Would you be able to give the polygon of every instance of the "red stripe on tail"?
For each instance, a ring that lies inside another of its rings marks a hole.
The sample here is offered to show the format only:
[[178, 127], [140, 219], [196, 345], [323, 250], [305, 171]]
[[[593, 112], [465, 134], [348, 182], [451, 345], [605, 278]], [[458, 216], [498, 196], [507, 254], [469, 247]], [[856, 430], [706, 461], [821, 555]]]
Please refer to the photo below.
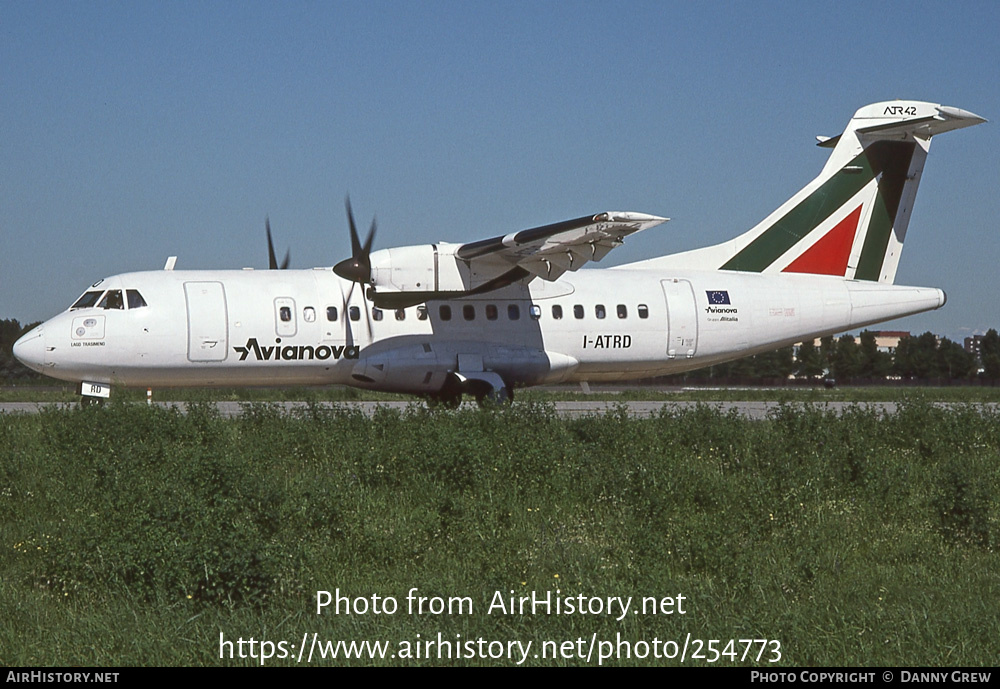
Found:
[[842, 220], [824, 236], [817, 241], [782, 271], [788, 272], [844, 276], [861, 215], [862, 205]]

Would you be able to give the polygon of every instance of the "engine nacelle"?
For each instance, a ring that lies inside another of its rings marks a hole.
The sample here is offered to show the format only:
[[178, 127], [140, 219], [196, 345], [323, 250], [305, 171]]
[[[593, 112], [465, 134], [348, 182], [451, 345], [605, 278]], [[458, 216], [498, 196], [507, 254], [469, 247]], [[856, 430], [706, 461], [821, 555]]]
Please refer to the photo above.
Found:
[[425, 292], [438, 290], [437, 286], [440, 282], [438, 253], [436, 245], [426, 245], [406, 246], [379, 250], [371, 253], [372, 285], [379, 292], [398, 291]]
[[469, 263], [456, 255], [459, 244], [438, 243], [434, 244], [399, 247], [379, 250], [370, 254], [372, 286], [374, 290], [376, 304], [390, 306], [405, 303], [415, 304], [434, 297], [441, 298], [460, 296], [501, 277], [515, 269], [514, 265], [500, 258], [493, 260], [476, 260], [474, 270]]

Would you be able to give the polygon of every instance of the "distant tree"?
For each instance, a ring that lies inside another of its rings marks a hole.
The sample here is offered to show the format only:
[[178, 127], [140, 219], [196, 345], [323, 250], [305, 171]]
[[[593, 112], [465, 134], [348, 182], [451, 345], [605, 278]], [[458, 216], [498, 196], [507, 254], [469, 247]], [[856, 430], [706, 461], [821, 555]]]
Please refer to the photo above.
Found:
[[12, 347], [14, 343], [22, 335], [22, 327], [16, 319], [5, 319], [0, 321], [0, 354], [7, 356], [12, 356]]
[[757, 369], [755, 359], [752, 355], [728, 363], [726, 377], [741, 379], [753, 379], [757, 377]]
[[755, 377], [764, 379], [787, 378], [795, 370], [793, 347], [787, 347], [754, 356]]
[[927, 379], [944, 376], [938, 360], [938, 348], [937, 337], [932, 333], [926, 332], [920, 336], [907, 338], [900, 341], [896, 351], [895, 364], [895, 370], [899, 376], [908, 378]]
[[845, 381], [859, 376], [861, 369], [861, 356], [853, 335], [845, 334], [837, 340], [833, 349], [833, 356], [831, 372], [838, 381]]
[[892, 369], [892, 373], [903, 378], [908, 378], [912, 377], [910, 370], [910, 338], [906, 337], [899, 340], [893, 354]]
[[891, 372], [892, 360], [889, 354], [879, 351], [875, 332], [866, 330], [860, 334], [859, 355], [860, 376], [868, 378], [883, 379]]
[[833, 336], [824, 336], [820, 342], [820, 351], [821, 359], [824, 370], [828, 372], [832, 371], [833, 361], [835, 357], [836, 349], [836, 345]]
[[796, 359], [796, 372], [798, 376], [811, 378], [821, 376], [823, 373], [824, 368], [820, 353], [815, 346], [814, 341], [811, 339], [801, 343], [799, 346]]
[[938, 368], [941, 374], [952, 380], [968, 378], [975, 372], [975, 358], [965, 350], [963, 345], [943, 337], [938, 346]]
[[994, 329], [990, 329], [983, 337], [980, 347], [980, 354], [983, 370], [983, 377], [990, 380], [995, 380], [1000, 379], [1000, 334]]
[[23, 326], [15, 319], [2, 319], [0, 323], [0, 379], [7, 382], [36, 378], [41, 376], [26, 367], [13, 357], [12, 351], [13, 345], [20, 336], [37, 326], [37, 322]]

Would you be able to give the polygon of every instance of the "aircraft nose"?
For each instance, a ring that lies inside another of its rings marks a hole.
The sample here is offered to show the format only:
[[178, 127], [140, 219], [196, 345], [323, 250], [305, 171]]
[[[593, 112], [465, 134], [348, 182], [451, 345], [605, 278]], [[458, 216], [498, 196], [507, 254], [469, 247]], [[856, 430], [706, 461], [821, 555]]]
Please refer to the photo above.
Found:
[[39, 326], [24, 335], [15, 342], [13, 346], [13, 355], [26, 366], [36, 371], [40, 371], [43, 367], [46, 349], [44, 333], [43, 327]]

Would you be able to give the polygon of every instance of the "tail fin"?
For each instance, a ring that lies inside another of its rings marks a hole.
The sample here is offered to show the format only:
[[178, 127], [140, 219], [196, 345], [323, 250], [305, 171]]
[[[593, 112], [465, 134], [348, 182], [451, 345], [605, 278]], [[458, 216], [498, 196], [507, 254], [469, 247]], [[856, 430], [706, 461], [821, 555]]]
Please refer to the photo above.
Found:
[[915, 101], [894, 101], [869, 105], [857, 111], [843, 134], [831, 139], [820, 139], [819, 145], [834, 150], [819, 176], [747, 233], [723, 244], [667, 257], [632, 265], [646, 267], [665, 265], [757, 272], [788, 272], [833, 275], [892, 284], [932, 135], [984, 122], [984, 118], [956, 108]]

